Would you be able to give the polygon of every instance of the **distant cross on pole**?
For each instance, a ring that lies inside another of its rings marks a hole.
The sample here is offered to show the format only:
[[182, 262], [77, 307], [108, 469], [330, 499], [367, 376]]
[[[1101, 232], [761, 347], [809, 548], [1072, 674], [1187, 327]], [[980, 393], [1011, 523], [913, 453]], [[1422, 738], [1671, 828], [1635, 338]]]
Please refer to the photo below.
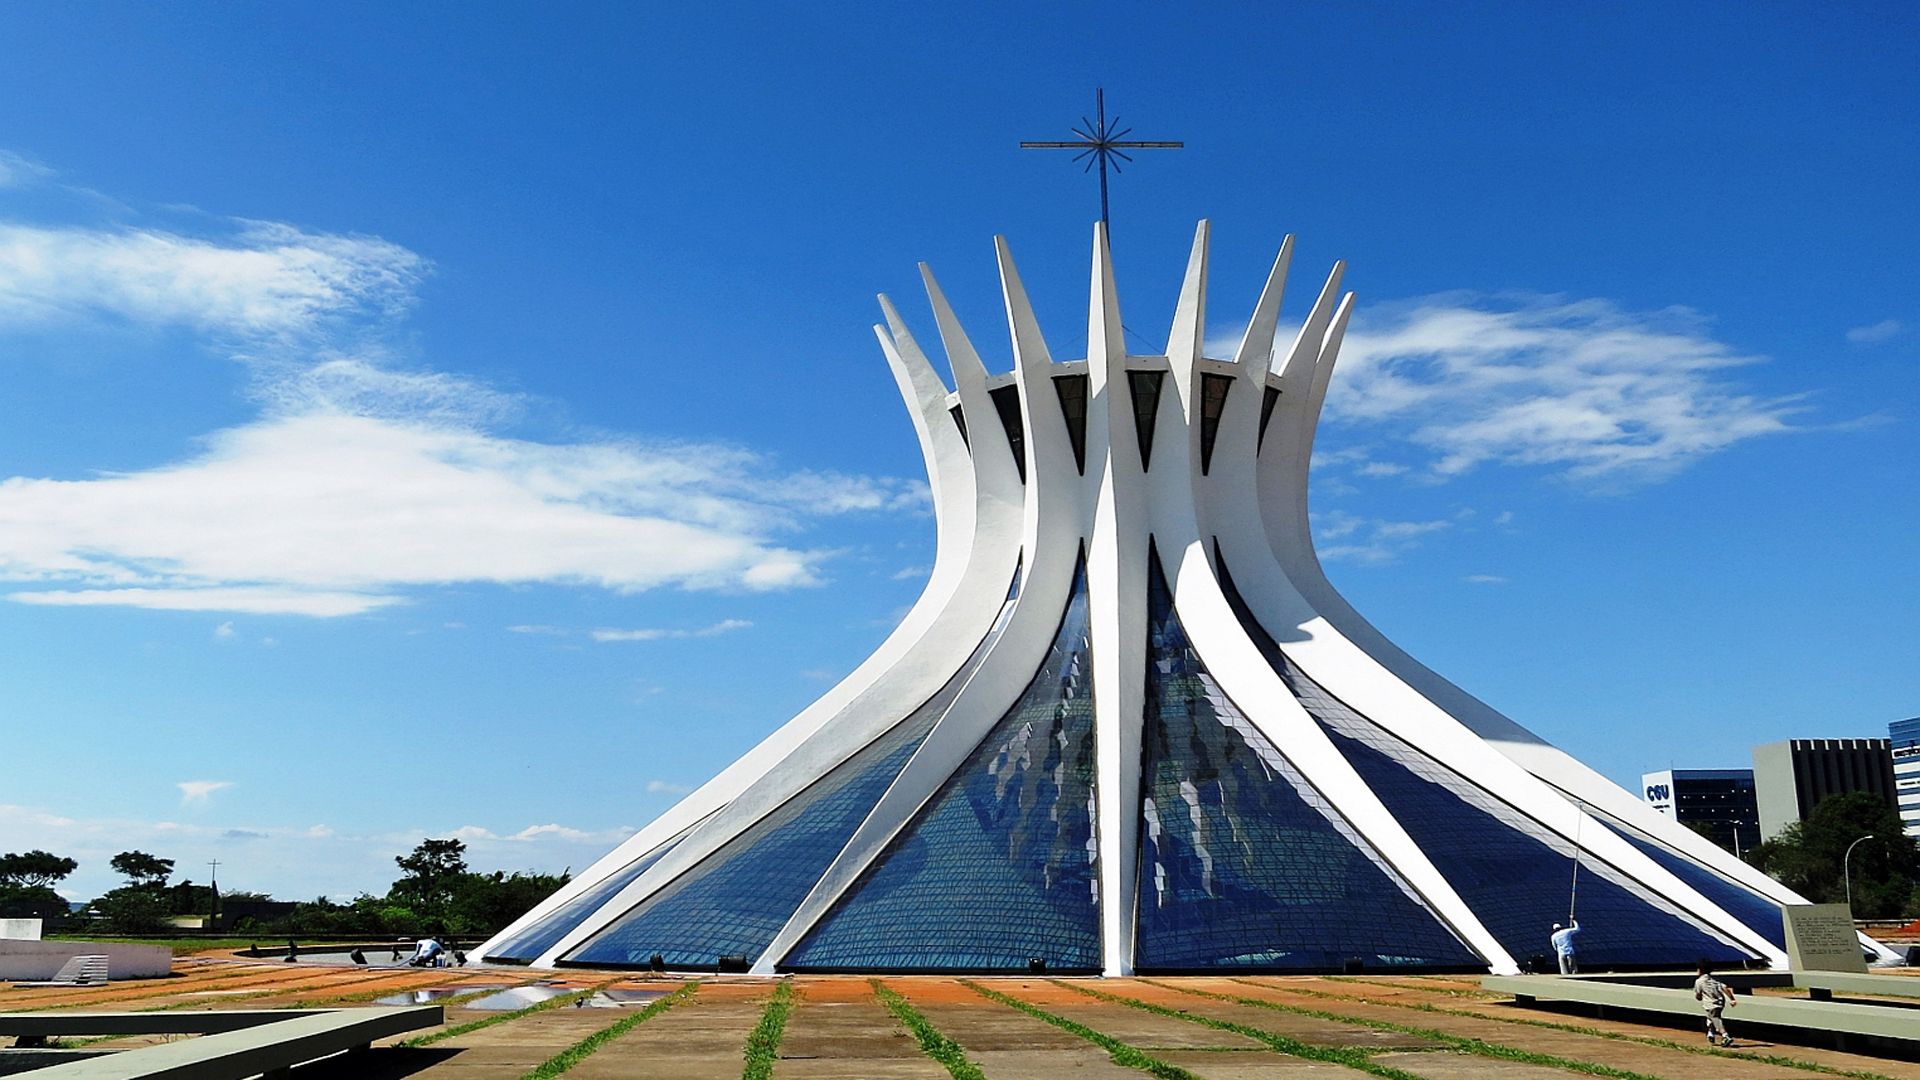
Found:
[[1096, 88], [1096, 117], [1092, 122], [1083, 116], [1081, 126], [1070, 129], [1080, 138], [1070, 141], [1023, 141], [1019, 144], [1022, 149], [1070, 149], [1079, 151], [1072, 160], [1077, 162], [1089, 158], [1085, 171], [1091, 171], [1098, 166], [1100, 181], [1101, 223], [1109, 224], [1108, 187], [1108, 170], [1110, 165], [1115, 175], [1121, 172], [1120, 161], [1132, 163], [1133, 159], [1123, 149], [1176, 149], [1185, 146], [1182, 141], [1125, 141], [1124, 137], [1131, 132], [1131, 128], [1119, 128], [1118, 117], [1109, 122], [1104, 112], [1104, 88]]
[[[218, 915], [218, 903], [217, 868], [220, 863], [216, 858], [209, 861], [210, 869], [210, 901], [209, 924], [217, 923]], [[216, 929], [215, 925], [210, 925], [208, 929]]]

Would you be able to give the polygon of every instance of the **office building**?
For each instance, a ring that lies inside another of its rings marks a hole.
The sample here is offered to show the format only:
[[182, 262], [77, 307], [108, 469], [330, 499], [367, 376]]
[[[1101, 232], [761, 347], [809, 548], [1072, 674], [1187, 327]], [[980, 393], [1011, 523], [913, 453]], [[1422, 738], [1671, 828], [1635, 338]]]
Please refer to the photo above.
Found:
[[1889, 726], [1891, 759], [1894, 775], [1896, 799], [1908, 835], [1920, 837], [1920, 716], [1892, 722]]
[[1753, 751], [1755, 789], [1762, 839], [1770, 839], [1789, 826], [1806, 818], [1823, 798], [1853, 792], [1869, 792], [1895, 805], [1895, 784], [1889, 739], [1846, 738], [1842, 739], [1794, 739], [1755, 747]]
[[1755, 795], [1754, 772], [1750, 769], [1672, 769], [1642, 774], [1643, 797], [1652, 808], [1703, 834], [1738, 857], [1752, 850], [1760, 841], [1760, 829]]

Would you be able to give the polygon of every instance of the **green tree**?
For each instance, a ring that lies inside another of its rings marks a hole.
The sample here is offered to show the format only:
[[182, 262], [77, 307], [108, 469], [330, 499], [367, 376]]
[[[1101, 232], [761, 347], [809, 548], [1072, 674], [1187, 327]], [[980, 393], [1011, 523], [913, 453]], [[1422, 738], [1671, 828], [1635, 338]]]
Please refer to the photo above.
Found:
[[460, 880], [468, 871], [464, 856], [465, 844], [457, 839], [429, 839], [425, 839], [408, 855], [395, 857], [395, 861], [405, 873], [391, 888], [389, 898], [393, 903], [409, 908], [430, 922], [443, 921]]
[[111, 870], [127, 878], [129, 887], [162, 888], [173, 873], [174, 859], [161, 859], [141, 851], [127, 851], [115, 855], [110, 861]]
[[1840, 903], [1846, 900], [1845, 853], [1855, 841], [1868, 838], [1854, 847], [1850, 864], [1854, 914], [1860, 918], [1883, 918], [1904, 915], [1915, 890], [1915, 876], [1920, 873], [1920, 845], [1906, 835], [1897, 810], [1885, 799], [1866, 792], [1855, 792], [1824, 798], [1806, 819], [1791, 826], [1753, 851], [1750, 861], [1786, 885], [1815, 902]]
[[79, 866], [75, 860], [37, 849], [25, 852], [0, 855], [0, 886], [13, 886], [29, 888], [49, 887], [70, 875]]

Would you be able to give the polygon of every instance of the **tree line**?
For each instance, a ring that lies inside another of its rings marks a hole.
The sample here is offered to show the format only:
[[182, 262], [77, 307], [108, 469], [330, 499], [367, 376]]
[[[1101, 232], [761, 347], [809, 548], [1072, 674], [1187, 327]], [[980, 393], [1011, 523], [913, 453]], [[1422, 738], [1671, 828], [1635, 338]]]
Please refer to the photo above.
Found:
[[[507, 925], [569, 880], [569, 874], [473, 872], [465, 862], [465, 844], [458, 839], [428, 839], [394, 860], [402, 873], [384, 895], [360, 894], [345, 902], [322, 897], [284, 907], [273, 905], [274, 917], [245, 916], [226, 927], [234, 932], [292, 936], [355, 935], [382, 937], [431, 934], [467, 937], [488, 935]], [[80, 866], [74, 859], [39, 850], [0, 855], [0, 917], [42, 919], [49, 931], [95, 930], [125, 935], [154, 935], [174, 931], [176, 916], [209, 916], [215, 901], [211, 885], [172, 881], [175, 861], [136, 850], [113, 855], [108, 866], [126, 882], [75, 910], [55, 887]], [[244, 903], [258, 910], [273, 899], [264, 893], [225, 889], [218, 898], [222, 905]]]

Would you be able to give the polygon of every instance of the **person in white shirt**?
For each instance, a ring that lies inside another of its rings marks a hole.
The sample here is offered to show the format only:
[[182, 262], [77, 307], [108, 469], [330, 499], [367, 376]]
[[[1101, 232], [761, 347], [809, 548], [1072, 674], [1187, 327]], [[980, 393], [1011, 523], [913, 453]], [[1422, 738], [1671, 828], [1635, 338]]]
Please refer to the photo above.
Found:
[[1571, 925], [1563, 928], [1561, 924], [1555, 923], [1550, 940], [1558, 961], [1559, 972], [1564, 975], [1578, 974], [1578, 966], [1573, 938], [1581, 931], [1580, 924], [1575, 919]]
[[1734, 1043], [1724, 1024], [1723, 1009], [1736, 1005], [1736, 998], [1732, 987], [1714, 978], [1706, 961], [1702, 959], [1697, 966], [1698, 976], [1694, 985], [1694, 996], [1702, 1005], [1706, 1015], [1707, 1038], [1710, 1045], [1717, 1041], [1724, 1047], [1731, 1047]]
[[421, 939], [417, 942], [413, 956], [408, 960], [408, 965], [418, 967], [437, 966], [438, 958], [445, 948], [435, 939], [430, 937]]

